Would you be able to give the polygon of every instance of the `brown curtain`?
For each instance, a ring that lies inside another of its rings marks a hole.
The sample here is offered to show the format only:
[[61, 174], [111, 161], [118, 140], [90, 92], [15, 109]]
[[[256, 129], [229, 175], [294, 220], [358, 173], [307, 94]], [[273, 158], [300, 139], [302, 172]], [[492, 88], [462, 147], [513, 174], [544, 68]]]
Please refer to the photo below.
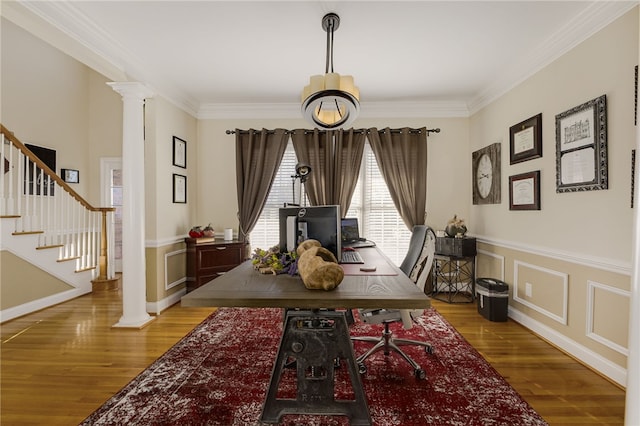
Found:
[[387, 128], [380, 130], [371, 127], [368, 135], [370, 143], [378, 164], [391, 196], [398, 211], [408, 229], [412, 230], [414, 225], [425, 225], [427, 174], [427, 128], [415, 129], [404, 128], [395, 130]]
[[292, 134], [292, 140], [298, 161], [309, 164], [313, 170], [305, 184], [305, 189], [311, 205], [340, 205], [343, 217], [349, 209], [351, 200], [358, 178], [364, 148], [365, 136], [364, 132], [351, 130], [328, 131], [296, 129]]
[[239, 232], [239, 240], [246, 241], [248, 235], [254, 227], [261, 213], [284, 154], [288, 140], [287, 130], [279, 129], [271, 131], [263, 129], [259, 131], [253, 130], [243, 131], [236, 129], [236, 173], [238, 208]]

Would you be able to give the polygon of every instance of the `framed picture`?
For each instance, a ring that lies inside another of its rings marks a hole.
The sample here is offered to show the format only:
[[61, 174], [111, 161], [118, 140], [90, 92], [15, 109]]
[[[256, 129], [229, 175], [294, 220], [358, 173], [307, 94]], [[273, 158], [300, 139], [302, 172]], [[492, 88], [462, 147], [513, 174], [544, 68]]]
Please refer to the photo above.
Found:
[[540, 195], [540, 170], [520, 174], [509, 177], [509, 202], [510, 210], [541, 210]]
[[542, 157], [542, 113], [535, 116], [510, 127], [510, 164], [514, 164], [533, 159]]
[[186, 168], [186, 141], [175, 136], [173, 138], [173, 165], [183, 168]]
[[63, 169], [65, 168], [61, 169], [61, 176], [64, 181], [68, 183], [79, 183], [79, 171], [74, 169]]
[[606, 94], [594, 99], [560, 114], [556, 115], [556, 193], [596, 190], [608, 189], [607, 119]]
[[[43, 169], [28, 157], [24, 156], [24, 195], [36, 195], [55, 196], [55, 181], [47, 176]], [[24, 145], [34, 154], [54, 173], [56, 169], [56, 151], [52, 149], [42, 147], [29, 144]]]
[[183, 175], [173, 174], [173, 203], [187, 203], [187, 177]]

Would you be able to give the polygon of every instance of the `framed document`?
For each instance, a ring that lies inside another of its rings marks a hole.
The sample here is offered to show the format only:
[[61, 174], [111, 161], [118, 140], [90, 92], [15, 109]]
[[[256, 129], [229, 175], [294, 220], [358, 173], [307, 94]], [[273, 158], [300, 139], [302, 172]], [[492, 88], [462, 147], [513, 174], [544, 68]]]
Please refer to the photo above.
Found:
[[183, 168], [186, 168], [186, 141], [175, 136], [173, 138], [173, 165]]
[[509, 190], [510, 210], [541, 210], [540, 195], [540, 170], [508, 177], [509, 179]]
[[536, 158], [542, 157], [542, 115], [541, 113], [510, 127], [510, 164], [514, 164], [529, 160]]
[[183, 175], [173, 174], [173, 203], [187, 203], [187, 177]]
[[608, 189], [607, 124], [606, 94], [555, 116], [556, 117], [556, 193]]

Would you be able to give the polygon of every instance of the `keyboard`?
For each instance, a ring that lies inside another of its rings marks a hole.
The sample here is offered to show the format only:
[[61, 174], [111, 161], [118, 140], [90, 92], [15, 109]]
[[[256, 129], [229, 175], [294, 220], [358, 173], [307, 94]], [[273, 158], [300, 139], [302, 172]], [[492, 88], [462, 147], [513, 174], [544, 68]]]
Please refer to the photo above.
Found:
[[343, 251], [342, 253], [341, 262], [339, 263], [348, 264], [363, 264], [364, 262], [362, 258], [358, 252], [356, 251]]

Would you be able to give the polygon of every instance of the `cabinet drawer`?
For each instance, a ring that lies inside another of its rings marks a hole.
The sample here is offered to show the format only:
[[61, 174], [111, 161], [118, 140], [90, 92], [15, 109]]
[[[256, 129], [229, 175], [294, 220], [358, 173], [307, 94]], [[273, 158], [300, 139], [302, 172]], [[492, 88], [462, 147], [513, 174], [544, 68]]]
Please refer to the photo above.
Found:
[[242, 262], [242, 247], [236, 245], [230, 246], [217, 246], [209, 247], [205, 250], [199, 250], [197, 254], [198, 258], [198, 269], [202, 269], [229, 266], [229, 265], [236, 266]]

